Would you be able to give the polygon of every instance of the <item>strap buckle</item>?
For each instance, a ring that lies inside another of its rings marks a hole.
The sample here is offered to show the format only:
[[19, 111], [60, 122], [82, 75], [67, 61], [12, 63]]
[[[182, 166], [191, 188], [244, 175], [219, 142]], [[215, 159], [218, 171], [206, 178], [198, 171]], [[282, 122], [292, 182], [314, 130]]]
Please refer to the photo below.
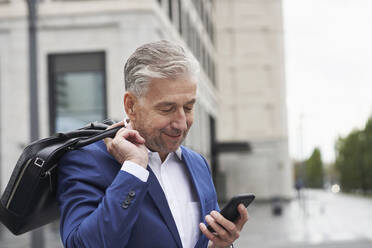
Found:
[[35, 165], [41, 168], [42, 168], [43, 164], [44, 166], [45, 161], [42, 159], [38, 157], [37, 157], [34, 162]]

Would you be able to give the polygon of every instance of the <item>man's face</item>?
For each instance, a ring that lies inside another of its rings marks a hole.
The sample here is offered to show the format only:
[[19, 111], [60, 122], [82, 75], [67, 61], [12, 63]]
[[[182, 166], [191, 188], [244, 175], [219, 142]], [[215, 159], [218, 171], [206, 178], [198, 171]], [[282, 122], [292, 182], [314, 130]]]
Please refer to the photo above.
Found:
[[159, 152], [160, 156], [165, 156], [170, 152], [177, 150], [186, 136], [193, 122], [194, 105], [196, 100], [196, 83], [189, 79], [177, 79], [173, 80], [163, 79], [154, 79], [150, 82], [146, 94], [137, 100], [134, 106], [133, 115], [131, 117], [133, 128], [139, 131], [140, 135], [145, 138], [147, 147], [153, 151]]

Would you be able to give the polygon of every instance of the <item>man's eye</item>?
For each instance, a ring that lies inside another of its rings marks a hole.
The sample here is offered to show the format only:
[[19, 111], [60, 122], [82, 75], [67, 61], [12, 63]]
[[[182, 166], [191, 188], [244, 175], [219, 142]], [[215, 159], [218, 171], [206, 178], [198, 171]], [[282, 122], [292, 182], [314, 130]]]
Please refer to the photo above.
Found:
[[191, 112], [193, 109], [193, 107], [184, 107], [184, 111], [187, 112]]
[[170, 108], [166, 108], [160, 109], [160, 111], [166, 113], [171, 112], [173, 108], [172, 107]]

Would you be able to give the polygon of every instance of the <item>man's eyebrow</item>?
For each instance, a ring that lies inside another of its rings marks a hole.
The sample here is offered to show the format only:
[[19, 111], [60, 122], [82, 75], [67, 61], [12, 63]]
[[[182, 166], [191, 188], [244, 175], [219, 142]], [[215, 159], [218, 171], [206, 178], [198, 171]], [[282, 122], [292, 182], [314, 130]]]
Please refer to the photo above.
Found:
[[[161, 103], [157, 103], [155, 106], [155, 107], [159, 107], [170, 106], [177, 104], [173, 102], [159, 102]], [[196, 100], [195, 98], [191, 100], [186, 103], [185, 105], [192, 104], [193, 104], [197, 101]]]
[[196, 101], [195, 97], [194, 99], [193, 99], [186, 103], [186, 105], [189, 104], [194, 104]]
[[162, 107], [166, 106], [175, 105], [175, 103], [173, 102], [161, 102], [157, 104], [156, 103], [155, 107]]

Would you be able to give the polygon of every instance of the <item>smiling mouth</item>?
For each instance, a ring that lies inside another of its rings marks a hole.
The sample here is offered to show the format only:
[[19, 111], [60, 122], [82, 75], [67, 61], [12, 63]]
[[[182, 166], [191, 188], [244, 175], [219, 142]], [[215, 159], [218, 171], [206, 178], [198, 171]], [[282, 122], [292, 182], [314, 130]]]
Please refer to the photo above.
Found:
[[171, 135], [164, 133], [165, 135], [171, 138], [177, 138], [181, 137], [181, 134], [175, 135]]

